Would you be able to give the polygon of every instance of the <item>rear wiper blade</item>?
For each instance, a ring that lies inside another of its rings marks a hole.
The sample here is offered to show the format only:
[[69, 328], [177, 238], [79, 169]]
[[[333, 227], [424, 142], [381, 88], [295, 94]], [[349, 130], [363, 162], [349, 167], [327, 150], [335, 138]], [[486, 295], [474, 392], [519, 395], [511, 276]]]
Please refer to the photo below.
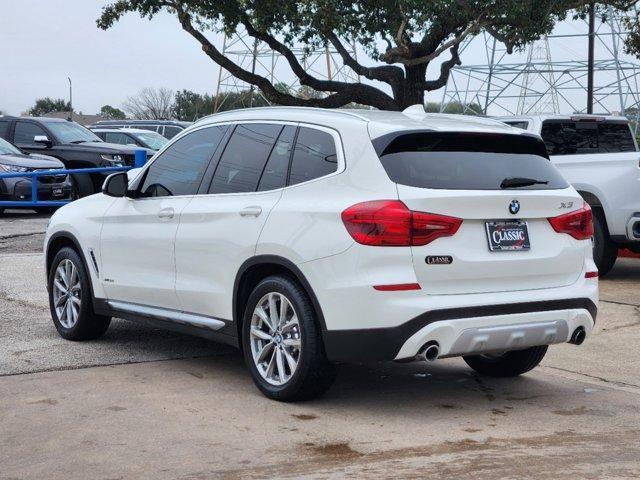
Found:
[[500, 187], [502, 189], [514, 188], [523, 187], [541, 184], [541, 185], [545, 185], [549, 183], [549, 181], [537, 180], [537, 179], [522, 177], [508, 177], [501, 182]]

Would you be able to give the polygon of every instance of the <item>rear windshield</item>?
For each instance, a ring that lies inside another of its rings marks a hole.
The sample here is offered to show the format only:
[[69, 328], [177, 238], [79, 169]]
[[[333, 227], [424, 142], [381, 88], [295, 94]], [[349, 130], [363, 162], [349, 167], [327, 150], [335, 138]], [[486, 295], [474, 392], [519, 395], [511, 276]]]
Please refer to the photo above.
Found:
[[[563, 189], [568, 187], [567, 183], [548, 159], [543, 143], [538, 138], [519, 135], [421, 132], [402, 135], [392, 140], [380, 155], [381, 162], [392, 181], [404, 185], [422, 188], [468, 190], [525, 189]], [[380, 145], [379, 141], [373, 143]]]
[[541, 134], [546, 146], [549, 155], [561, 155], [607, 153], [634, 152], [636, 149], [630, 128], [626, 122], [592, 122], [564, 120], [548, 120], [543, 123]]

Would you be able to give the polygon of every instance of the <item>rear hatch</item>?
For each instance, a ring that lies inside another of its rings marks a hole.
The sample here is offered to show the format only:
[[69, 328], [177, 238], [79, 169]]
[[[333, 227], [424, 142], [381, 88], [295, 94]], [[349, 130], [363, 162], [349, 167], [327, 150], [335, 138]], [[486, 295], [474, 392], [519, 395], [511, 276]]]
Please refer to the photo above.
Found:
[[536, 137], [524, 135], [422, 132], [398, 136], [380, 152], [380, 159], [391, 179], [397, 183], [399, 199], [413, 212], [426, 212], [461, 219], [460, 225], [453, 235], [439, 238], [425, 245], [411, 247], [416, 275], [423, 289], [430, 294], [449, 294], [497, 292], [559, 287], [575, 283], [582, 272], [584, 261], [584, 243], [554, 229], [548, 219], [582, 208], [583, 202], [549, 161], [542, 141]]

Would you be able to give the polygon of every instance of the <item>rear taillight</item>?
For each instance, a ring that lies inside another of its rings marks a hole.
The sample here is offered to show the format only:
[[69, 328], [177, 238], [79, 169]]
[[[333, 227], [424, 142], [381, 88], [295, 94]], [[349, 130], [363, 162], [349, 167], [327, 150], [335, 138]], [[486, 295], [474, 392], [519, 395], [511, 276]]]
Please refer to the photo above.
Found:
[[589, 205], [585, 203], [583, 208], [572, 212], [548, 219], [555, 232], [569, 234], [574, 238], [580, 240], [590, 239], [593, 235], [593, 218], [592, 211]]
[[429, 213], [411, 211], [403, 202], [396, 200], [381, 200], [359, 203], [348, 208], [342, 213], [342, 219], [349, 234], [360, 244], [374, 246], [421, 246], [429, 243], [440, 237], [455, 235], [462, 222], [462, 219]]

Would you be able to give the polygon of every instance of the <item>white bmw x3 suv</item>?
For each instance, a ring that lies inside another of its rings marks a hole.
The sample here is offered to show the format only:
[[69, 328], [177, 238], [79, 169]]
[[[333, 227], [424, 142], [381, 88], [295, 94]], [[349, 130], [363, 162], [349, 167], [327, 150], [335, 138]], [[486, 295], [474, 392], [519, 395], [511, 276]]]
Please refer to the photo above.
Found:
[[474, 370], [490, 376], [517, 376], [537, 366], [550, 344], [568, 342], [580, 344], [593, 328], [597, 313], [598, 274], [592, 259], [592, 218], [590, 209], [550, 162], [540, 137], [490, 119], [425, 114], [420, 106], [401, 112], [330, 110], [274, 107], [236, 111], [208, 117], [178, 135], [142, 169], [109, 176], [101, 193], [67, 204], [52, 217], [44, 244], [51, 312], [58, 333], [69, 340], [93, 339], [105, 333], [112, 317], [143, 321], [240, 347], [254, 381], [266, 396], [280, 400], [299, 400], [316, 396], [329, 389], [340, 363], [462, 356]]

